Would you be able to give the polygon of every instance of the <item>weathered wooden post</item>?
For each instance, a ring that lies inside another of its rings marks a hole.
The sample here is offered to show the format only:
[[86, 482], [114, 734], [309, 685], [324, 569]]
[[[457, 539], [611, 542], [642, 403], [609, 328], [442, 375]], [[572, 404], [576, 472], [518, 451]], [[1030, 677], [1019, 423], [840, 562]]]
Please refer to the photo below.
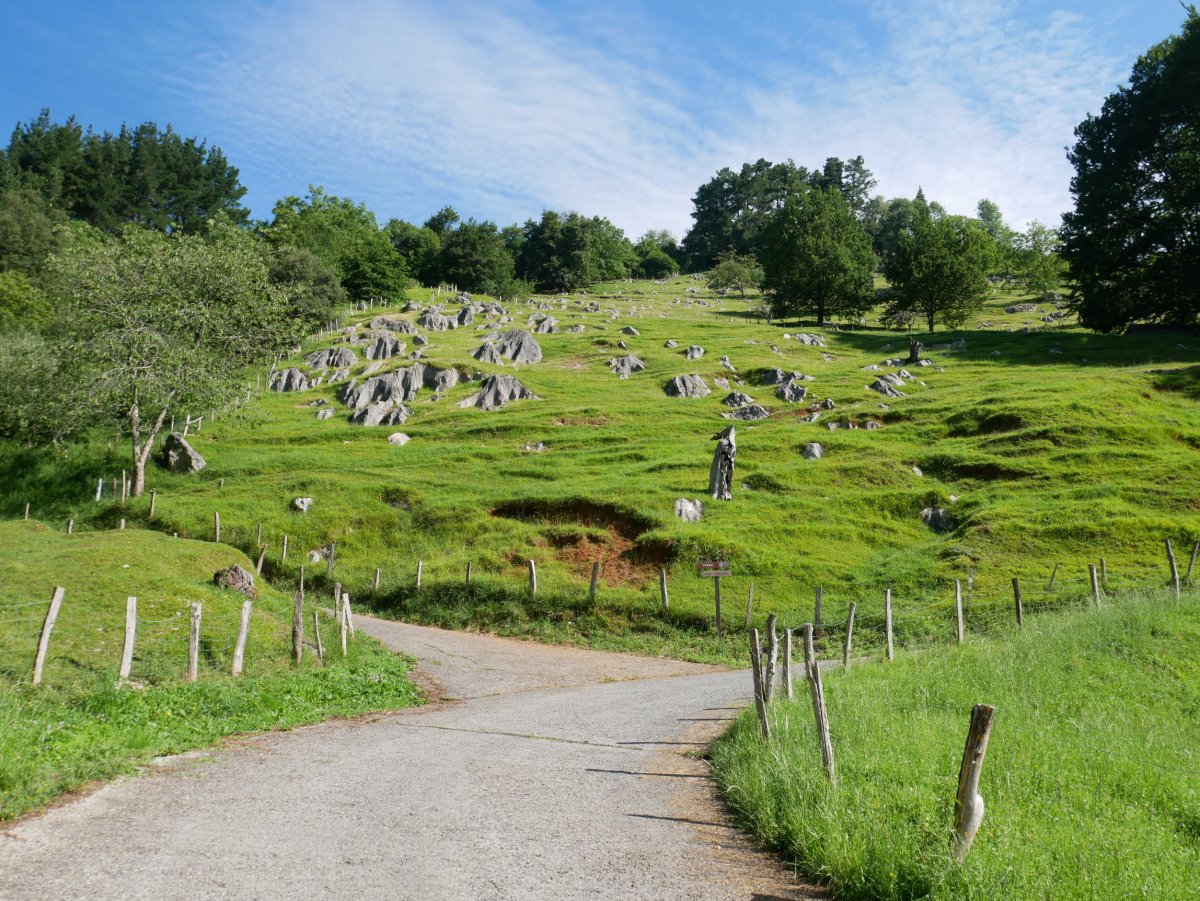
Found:
[[851, 602], [849, 606], [843, 654], [843, 666], [844, 670], [848, 670], [852, 645], [852, 636], [856, 611], [856, 602]]
[[69, 519], [67, 526], [67, 534], [72, 536], [74, 528], [74, 519]]
[[339, 603], [338, 608], [338, 620], [340, 632], [341, 648], [343, 657], [347, 656], [348, 623], [343, 609]]
[[768, 704], [773, 698], [779, 646], [778, 634], [776, 628], [777, 616], [774, 612], [768, 615], [767, 626], [768, 654], [766, 670], [766, 677], [764, 681], [764, 696], [765, 700]]
[[885, 617], [886, 639], [886, 659], [891, 663], [894, 659], [892, 594], [891, 588], [887, 588], [885, 596]]
[[289, 539], [287, 534], [284, 534], [282, 539], [281, 558], [281, 563], [285, 562], [287, 558]]
[[1012, 585], [1014, 596], [1016, 619], [1018, 627], [1023, 627], [1023, 606], [1018, 576], [1012, 579]]
[[600, 570], [600, 565], [599, 561], [593, 561], [592, 566], [589, 590], [589, 598], [590, 602], [594, 603], [596, 599], [597, 584]]
[[246, 600], [242, 606], [238, 633], [234, 651], [231, 669], [231, 675], [235, 677], [240, 676], [243, 671], [245, 649], [250, 621], [252, 604], [251, 600]]
[[531, 598], [536, 597], [537, 591], [537, 582], [536, 565], [534, 559], [529, 559], [528, 562], [529, 584], [530, 596]]
[[1175, 598], [1178, 599], [1181, 593], [1181, 584], [1180, 577], [1172, 544], [1171, 539], [1167, 537], [1166, 542], [1166, 548], [1173, 590]]
[[813, 638], [813, 628], [811, 624], [805, 624], [802, 628], [804, 647], [806, 675], [809, 681], [823, 764], [831, 785], [837, 785], [836, 771], [820, 669], [815, 657]]
[[793, 629], [785, 629], [784, 636], [783, 677], [786, 696], [790, 701], [793, 697], [792, 661], [793, 651]]
[[1047, 591], [1050, 591], [1053, 587], [1056, 577], [1060, 567], [1060, 563], [1056, 563], [1049, 581], [1047, 585]]
[[42, 676], [50, 639], [66, 590], [62, 587], [55, 587], [43, 623], [36, 652], [32, 676], [32, 685], [39, 685], [42, 680]]
[[1100, 574], [1100, 580], [1102, 588], [1106, 593], [1108, 589], [1107, 580], [1107, 567], [1105, 558], [1101, 557], [1099, 562]]
[[316, 645], [316, 649], [319, 663], [323, 664], [324, 658], [323, 646], [319, 626], [319, 616], [317, 610], [313, 610], [314, 634]]
[[751, 581], [748, 588], [748, 596], [745, 619], [745, 628], [749, 629], [752, 622], [753, 599], [754, 591], [754, 583]]
[[374, 575], [372, 585], [372, 591], [377, 593], [379, 589], [381, 580], [381, 568], [376, 567], [374, 571]]
[[758, 629], [752, 628], [749, 637], [753, 685], [756, 709], [760, 724], [760, 729], [763, 737], [769, 739], [772, 735], [763, 690], [761, 664], [761, 650]]
[[342, 611], [348, 630], [350, 638], [352, 639], [356, 636], [356, 631], [352, 615], [350, 595], [344, 593], [342, 597]]
[[1191, 554], [1187, 571], [1186, 578], [1190, 581], [1197, 558], [1198, 554], [1200, 554], [1200, 540], [1197, 540], [1194, 544]]
[[119, 672], [119, 680], [124, 681], [130, 677], [136, 632], [137, 610], [137, 597], [129, 596], [127, 602], [124, 641]]
[[304, 601], [303, 592], [295, 594], [294, 601], [292, 638], [294, 662], [298, 665], [302, 662], [303, 644], [303, 609]]
[[417, 563], [415, 586], [415, 592], [419, 594], [421, 588], [423, 561], [419, 559]]
[[155, 517], [157, 492], [156, 489], [152, 489], [150, 493], [149, 521], [153, 521]]
[[256, 545], [262, 545], [262, 523], [258, 522], [256, 530]]
[[669, 614], [669, 599], [667, 577], [667, 571], [665, 566], [660, 566], [660, 571], [659, 575], [661, 607], [664, 617]]
[[814, 609], [814, 617], [813, 622], [814, 632], [818, 637], [822, 632], [822, 617], [823, 595], [823, 586], [817, 586], [815, 590]]
[[953, 851], [958, 862], [962, 863], [970, 849], [982, 821], [985, 805], [979, 793], [979, 783], [994, 715], [995, 707], [980, 704], [973, 707], [969, 731], [961, 765], [955, 806], [956, 812]]
[[261, 575], [267, 550], [266, 546], [262, 544], [256, 563], [256, 573]]
[[220, 513], [214, 510], [214, 541], [218, 543], [221, 541], [221, 522]]
[[1090, 582], [1093, 600], [1098, 609], [1101, 605], [1101, 601], [1100, 588], [1098, 579], [1097, 568], [1095, 564], [1088, 564]]
[[196, 601], [189, 605], [190, 611], [187, 682], [196, 682], [198, 678], [199, 644], [202, 614], [202, 605]]
[[962, 586], [960, 579], [955, 579], [955, 600], [957, 627], [957, 640], [960, 645], [964, 640], [964, 622], [963, 609]]
[[697, 572], [702, 577], [708, 577], [714, 579], [715, 593], [715, 612], [716, 634], [718, 638], [722, 635], [722, 628], [720, 582], [720, 578], [732, 575], [729, 560], [704, 560], [697, 562]]

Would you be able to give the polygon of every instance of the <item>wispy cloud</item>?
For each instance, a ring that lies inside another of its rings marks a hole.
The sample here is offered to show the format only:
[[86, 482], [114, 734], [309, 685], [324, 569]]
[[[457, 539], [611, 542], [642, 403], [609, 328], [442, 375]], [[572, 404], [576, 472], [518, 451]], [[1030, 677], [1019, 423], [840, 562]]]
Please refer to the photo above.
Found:
[[513, 222], [552, 206], [608, 216], [633, 235], [663, 224], [681, 233], [689, 224], [690, 196], [718, 167], [766, 157], [814, 165], [828, 155], [864, 155], [887, 195], [912, 195], [918, 186], [956, 212], [971, 212], [980, 197], [991, 197], [1016, 225], [1036, 217], [1053, 223], [1068, 206], [1069, 167], [1062, 153], [1075, 125], [1124, 75], [1130, 63], [1096, 51], [1087, 20], [1054, 11], [1018, 16], [1013, 4], [996, 0], [875, 4], [866, 22], [872, 37], [847, 19], [823, 23], [819, 45], [797, 32], [794, 43], [810, 52], [728, 67], [728, 57], [709, 51], [724, 42], [688, 47], [646, 33], [656, 24], [627, 9], [587, 28], [568, 27], [529, 1], [461, 12], [450, 5], [352, 0], [332, 7], [314, 2], [288, 8], [257, 6], [232, 29], [213, 64], [206, 102], [221, 112], [229, 130], [221, 142], [246, 173], [272, 172], [271, 182], [301, 193], [310, 181], [361, 199], [383, 214], [421, 218], [446, 201], [467, 214]]

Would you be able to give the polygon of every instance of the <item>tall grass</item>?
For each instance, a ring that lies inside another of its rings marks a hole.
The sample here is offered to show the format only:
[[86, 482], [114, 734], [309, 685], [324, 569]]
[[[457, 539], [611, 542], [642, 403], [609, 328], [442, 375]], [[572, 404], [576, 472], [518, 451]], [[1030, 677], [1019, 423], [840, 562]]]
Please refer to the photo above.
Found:
[[[1200, 892], [1200, 606], [1200, 596], [1153, 593], [1124, 597], [1098, 611], [1050, 613], [1028, 618], [1018, 633], [954, 647], [900, 655], [893, 664], [874, 662], [831, 671], [823, 677], [840, 784], [831, 790], [822, 769], [806, 682], [799, 682], [797, 699], [772, 706], [773, 740], [763, 740], [749, 711], [712, 750], [713, 767], [731, 805], [763, 843], [783, 851], [804, 874], [827, 881], [838, 898], [869, 899], [1195, 898]], [[978, 703], [995, 705], [996, 713], [980, 791], [987, 807], [982, 828], [963, 867], [950, 857], [954, 797], [971, 708]]]

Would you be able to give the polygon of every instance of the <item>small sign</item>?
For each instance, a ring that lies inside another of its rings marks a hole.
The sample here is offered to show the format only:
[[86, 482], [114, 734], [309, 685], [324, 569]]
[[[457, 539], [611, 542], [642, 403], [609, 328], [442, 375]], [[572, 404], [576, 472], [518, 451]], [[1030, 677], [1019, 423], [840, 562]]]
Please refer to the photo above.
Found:
[[729, 561], [725, 560], [713, 560], [701, 561], [697, 563], [698, 576], [717, 578], [732, 576], [731, 567]]

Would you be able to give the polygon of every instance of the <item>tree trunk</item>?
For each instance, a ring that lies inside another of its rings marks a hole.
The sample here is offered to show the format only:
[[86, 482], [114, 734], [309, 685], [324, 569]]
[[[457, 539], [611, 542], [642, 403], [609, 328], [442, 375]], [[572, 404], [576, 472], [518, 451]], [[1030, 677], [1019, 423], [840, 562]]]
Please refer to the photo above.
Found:
[[141, 497], [145, 489], [145, 473], [155, 438], [161, 430], [170, 409], [170, 403], [174, 395], [174, 391], [168, 396], [168, 400], [156, 418], [145, 441], [141, 441], [141, 431], [140, 412], [135, 391], [135, 398], [129, 412], [129, 419], [131, 427], [131, 434], [133, 465], [133, 481], [131, 492], [131, 497]]

